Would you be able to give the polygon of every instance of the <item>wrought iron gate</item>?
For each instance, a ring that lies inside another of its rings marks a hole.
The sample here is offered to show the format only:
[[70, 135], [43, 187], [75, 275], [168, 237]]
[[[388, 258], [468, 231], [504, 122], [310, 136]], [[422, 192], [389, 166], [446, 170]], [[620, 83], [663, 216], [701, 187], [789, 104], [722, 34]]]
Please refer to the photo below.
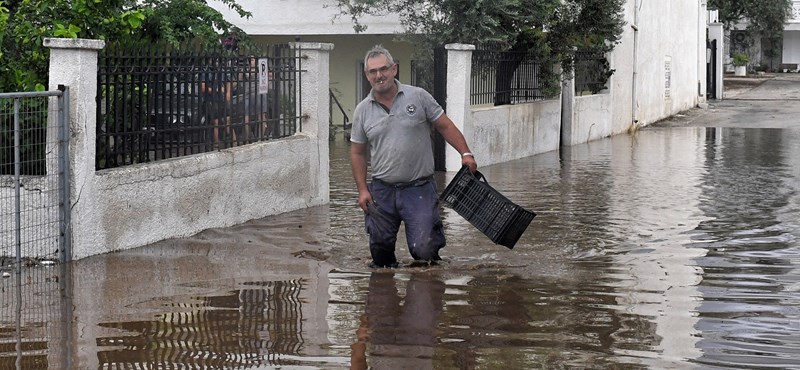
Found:
[[66, 368], [63, 363], [55, 365], [56, 358], [67, 358], [65, 342], [69, 336], [69, 330], [51, 330], [66, 322], [72, 305], [63, 297], [71, 283], [66, 268], [71, 255], [70, 247], [68, 165], [68, 110], [69, 90], [61, 85], [58, 91], [13, 93], [0, 93], [0, 276], [0, 369]]
[[[447, 88], [446, 84], [447, 80], [447, 54], [446, 50], [443, 46], [434, 49], [434, 91], [433, 95], [437, 102], [446, 110]], [[436, 171], [446, 171], [446, 142], [439, 132], [435, 130], [434, 143], [434, 166]], [[450, 169], [454, 171], [458, 169]]]
[[707, 80], [706, 87], [706, 93], [707, 99], [717, 99], [716, 92], [717, 76], [717, 63], [716, 59], [717, 51], [717, 40], [707, 40], [707, 69], [706, 76]]

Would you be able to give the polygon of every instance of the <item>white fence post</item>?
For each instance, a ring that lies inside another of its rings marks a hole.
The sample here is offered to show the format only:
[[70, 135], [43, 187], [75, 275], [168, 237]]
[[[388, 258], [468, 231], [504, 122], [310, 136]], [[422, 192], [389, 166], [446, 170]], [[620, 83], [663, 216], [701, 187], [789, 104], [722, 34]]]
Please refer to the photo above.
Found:
[[300, 87], [302, 103], [302, 129], [301, 133], [316, 139], [318, 150], [319, 161], [310, 163], [312, 167], [311, 172], [312, 182], [318, 184], [318, 197], [326, 204], [329, 200], [329, 134], [330, 102], [329, 97], [330, 75], [330, 53], [334, 45], [330, 43], [320, 43], [298, 42], [290, 44], [300, 55], [302, 62], [302, 69], [313, 73], [298, 72], [303, 74]]
[[722, 23], [710, 23], [708, 26], [708, 40], [717, 40], [716, 49], [716, 67], [715, 65], [716, 75], [711, 77], [715, 80], [715, 94], [717, 99], [721, 100], [725, 97], [723, 96], [724, 86], [724, 57], [723, 55], [725, 47], [724, 42], [724, 31]]
[[69, 86], [70, 92], [69, 110], [70, 114], [68, 118], [70, 134], [69, 180], [73, 254], [82, 255], [87, 254], [81, 249], [90, 248], [95, 235], [94, 229], [100, 223], [93, 219], [93, 205], [96, 201], [96, 186], [94, 181], [96, 148], [96, 118], [97, 74], [98, 51], [104, 47], [105, 42], [101, 40], [78, 39], [46, 38], [43, 42], [44, 46], [50, 48], [49, 79], [49, 88], [54, 89], [59, 85]]
[[[468, 144], [473, 145], [473, 123], [468, 119], [470, 107], [471, 81], [472, 53], [475, 49], [475, 45], [465, 44], [448, 44], [444, 46], [447, 51], [447, 96], [446, 103], [448, 116], [463, 134]], [[461, 158], [458, 152], [447, 144], [445, 160], [446, 171], [458, 171], [461, 167]], [[477, 148], [470, 148], [480, 158], [481, 154]]]

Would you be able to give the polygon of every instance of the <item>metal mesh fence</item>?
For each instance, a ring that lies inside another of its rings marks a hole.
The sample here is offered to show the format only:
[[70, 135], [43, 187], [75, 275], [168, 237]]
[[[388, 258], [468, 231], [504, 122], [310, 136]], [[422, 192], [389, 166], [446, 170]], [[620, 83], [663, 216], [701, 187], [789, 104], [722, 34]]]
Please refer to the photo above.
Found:
[[0, 94], [0, 275], [0, 369], [38, 369], [61, 368], [66, 357], [63, 341], [67, 333], [63, 324], [65, 306], [60, 294], [66, 283], [63, 263], [69, 253], [65, 249], [67, 233], [63, 200], [68, 194], [64, 174], [66, 170], [65, 114], [64, 96], [69, 95], [61, 90], [55, 92]]

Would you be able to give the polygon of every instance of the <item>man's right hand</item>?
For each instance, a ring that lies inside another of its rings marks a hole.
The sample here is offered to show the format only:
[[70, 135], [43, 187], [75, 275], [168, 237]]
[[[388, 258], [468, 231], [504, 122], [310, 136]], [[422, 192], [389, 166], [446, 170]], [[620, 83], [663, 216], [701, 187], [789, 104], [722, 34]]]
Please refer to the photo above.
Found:
[[354, 142], [351, 142], [351, 166], [353, 175], [359, 195], [358, 196], [358, 205], [366, 214], [367, 210], [367, 205], [372, 202], [372, 197], [368, 189], [367, 178], [367, 145]]
[[358, 206], [366, 213], [368, 212], [368, 207], [367, 207], [369, 203], [372, 203], [372, 198], [371, 194], [367, 191], [362, 191], [364, 192], [359, 192], [358, 202]]

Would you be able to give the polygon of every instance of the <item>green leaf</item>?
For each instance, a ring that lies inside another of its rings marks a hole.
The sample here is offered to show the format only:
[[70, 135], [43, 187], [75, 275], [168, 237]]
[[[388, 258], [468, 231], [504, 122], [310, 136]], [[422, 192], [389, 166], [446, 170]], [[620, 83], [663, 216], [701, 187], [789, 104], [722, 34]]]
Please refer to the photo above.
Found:
[[136, 10], [137, 11], [134, 10], [123, 13], [122, 18], [129, 25], [131, 29], [137, 29], [141, 27], [145, 19], [145, 15], [140, 11]]
[[78, 33], [82, 30], [80, 28], [72, 24], [68, 26], [64, 26], [64, 25], [59, 23], [55, 25], [55, 29], [54, 30], [53, 35], [57, 37], [72, 38], [77, 38]]

